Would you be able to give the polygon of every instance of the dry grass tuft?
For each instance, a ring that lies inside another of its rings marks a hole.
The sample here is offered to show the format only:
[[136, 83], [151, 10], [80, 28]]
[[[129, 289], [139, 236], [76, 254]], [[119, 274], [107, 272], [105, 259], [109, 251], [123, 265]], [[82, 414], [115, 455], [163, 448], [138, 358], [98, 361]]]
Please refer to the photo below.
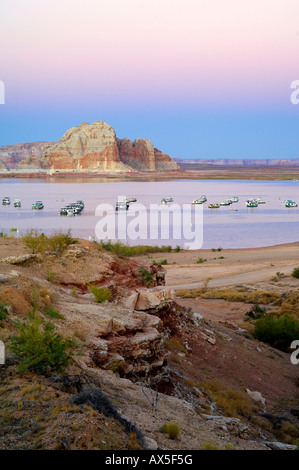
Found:
[[245, 392], [239, 391], [225, 386], [217, 381], [207, 380], [200, 383], [201, 386], [212, 401], [216, 403], [217, 407], [221, 409], [225, 416], [239, 418], [245, 417], [250, 418], [253, 416], [254, 412], [258, 410], [252, 403], [252, 402]]

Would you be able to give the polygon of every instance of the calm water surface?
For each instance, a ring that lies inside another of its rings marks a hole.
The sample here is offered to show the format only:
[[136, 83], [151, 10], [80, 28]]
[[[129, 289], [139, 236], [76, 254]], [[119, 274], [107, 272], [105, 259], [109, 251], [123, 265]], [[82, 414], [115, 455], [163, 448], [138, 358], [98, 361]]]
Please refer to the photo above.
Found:
[[[64, 230], [70, 228], [74, 236], [85, 238], [95, 235], [95, 226], [99, 219], [95, 214], [96, 207], [102, 203], [111, 203], [114, 207], [118, 196], [135, 196], [139, 202], [148, 208], [150, 204], [159, 203], [163, 197], [172, 196], [175, 204], [188, 204], [203, 194], [207, 196], [208, 202], [203, 205], [203, 248], [234, 248], [259, 247], [299, 241], [299, 208], [285, 208], [281, 202], [286, 199], [294, 199], [299, 205], [299, 181], [262, 181], [194, 180], [154, 181], [127, 181], [79, 178], [73, 179], [66, 178], [57, 180], [5, 179], [0, 180], [0, 197], [9, 196], [12, 202], [10, 206], [0, 206], [0, 230], [6, 232], [15, 226], [21, 233], [34, 227], [48, 233], [59, 228]], [[85, 209], [79, 217], [61, 217], [58, 213], [59, 209], [68, 203], [76, 201], [81, 198], [85, 204]], [[225, 206], [218, 209], [208, 209], [208, 203], [215, 201], [220, 202], [233, 196], [239, 196], [239, 202], [230, 206]], [[179, 245], [184, 246], [185, 241], [171, 240], [138, 240], [130, 243]], [[266, 204], [250, 209], [245, 206], [246, 199], [258, 197], [264, 199]], [[45, 207], [42, 211], [33, 211], [30, 206], [37, 200], [42, 200]], [[19, 209], [14, 208], [13, 203], [14, 198], [20, 198], [23, 206]], [[231, 207], [238, 211], [230, 211]]]

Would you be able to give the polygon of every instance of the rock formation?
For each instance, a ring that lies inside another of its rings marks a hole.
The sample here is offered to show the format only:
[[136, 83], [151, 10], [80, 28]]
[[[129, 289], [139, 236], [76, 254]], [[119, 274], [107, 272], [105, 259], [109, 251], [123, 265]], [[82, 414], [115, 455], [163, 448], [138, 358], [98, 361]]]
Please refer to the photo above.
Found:
[[142, 171], [146, 169], [148, 171], [152, 171], [156, 170], [155, 159], [155, 153], [153, 145], [151, 141], [146, 139], [137, 139], [133, 142], [125, 137], [124, 139], [118, 139], [118, 147], [121, 160], [128, 166], [135, 170]]
[[45, 146], [48, 146], [54, 144], [51, 142], [35, 142], [31, 143], [22, 143], [14, 145], [8, 145], [0, 148], [0, 161], [2, 164], [0, 167], [2, 169], [2, 165], [8, 169], [14, 168], [24, 159], [30, 157], [40, 157], [42, 153]]
[[[51, 145], [45, 146], [40, 159], [40, 164], [43, 169], [75, 171], [102, 171], [113, 172], [175, 170], [179, 169], [178, 165], [167, 155], [154, 148], [153, 143], [149, 140], [143, 138], [137, 139], [133, 142], [126, 138], [122, 139], [118, 139], [113, 128], [107, 124], [101, 121], [97, 121], [92, 124], [82, 123], [78, 126], [70, 129], [63, 135], [59, 142]], [[37, 163], [26, 160], [19, 165], [19, 168], [30, 163]]]
[[90, 125], [87, 123], [81, 123], [80, 126], [69, 129], [57, 143], [44, 149], [41, 159], [41, 165], [45, 168], [52, 168], [56, 170], [90, 170], [113, 171], [126, 171], [126, 167], [121, 162], [119, 156], [115, 132], [113, 128], [100, 120]]
[[284, 167], [295, 167], [299, 166], [299, 158], [289, 159], [200, 159], [202, 158], [194, 159], [181, 159], [175, 158], [174, 161], [181, 166], [184, 170], [195, 169], [200, 169], [202, 165], [227, 166], [238, 166], [245, 167], [264, 166], [271, 167], [275, 166]]

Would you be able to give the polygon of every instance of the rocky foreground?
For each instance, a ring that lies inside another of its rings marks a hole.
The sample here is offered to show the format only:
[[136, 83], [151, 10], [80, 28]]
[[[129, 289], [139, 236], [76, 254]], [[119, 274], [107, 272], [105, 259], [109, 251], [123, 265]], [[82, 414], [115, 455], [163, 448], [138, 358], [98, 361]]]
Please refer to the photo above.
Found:
[[179, 170], [178, 165], [167, 155], [156, 149], [151, 141], [143, 138], [132, 141], [126, 138], [122, 139], [117, 138], [114, 129], [104, 122], [98, 121], [91, 124], [87, 123], [82, 123], [78, 126], [70, 129], [63, 135], [59, 142], [42, 142], [11, 145], [0, 147], [0, 170], [9, 170], [15, 173], [50, 172], [77, 172], [81, 173], [92, 172], [148, 172]]
[[[32, 253], [20, 239], [0, 238], [0, 302], [5, 305], [6, 316], [0, 329], [0, 338], [7, 347], [6, 363], [0, 367], [0, 449], [196, 449], [214, 448], [257, 449], [294, 449], [297, 437], [299, 409], [297, 369], [291, 364], [289, 355], [253, 339], [243, 324], [226, 321], [226, 317], [214, 321], [187, 307], [170, 287], [145, 287], [138, 273], [140, 266], [150, 269], [151, 258], [124, 258], [105, 251], [100, 245], [82, 239], [68, 246], [63, 253]], [[73, 362], [65, 372], [42, 375], [29, 370], [22, 374], [17, 371], [18, 360], [8, 347], [16, 333], [16, 320], [23, 321], [32, 310], [46, 321], [51, 321], [61, 336], [75, 338], [78, 346]], [[96, 303], [89, 289], [91, 285], [109, 289], [113, 296], [106, 303]], [[162, 431], [164, 425], [171, 423], [177, 426], [178, 434], [173, 436]]]

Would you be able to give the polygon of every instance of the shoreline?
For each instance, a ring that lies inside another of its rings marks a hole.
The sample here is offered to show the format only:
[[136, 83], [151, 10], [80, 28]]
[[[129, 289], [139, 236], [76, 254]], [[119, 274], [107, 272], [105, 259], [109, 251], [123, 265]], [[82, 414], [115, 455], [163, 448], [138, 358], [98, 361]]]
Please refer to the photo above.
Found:
[[172, 171], [136, 172], [102, 172], [86, 171], [82, 172], [66, 171], [60, 171], [56, 172], [50, 171], [27, 171], [9, 170], [0, 172], [0, 178], [41, 179], [66, 178], [88, 178], [92, 179], [97, 178], [105, 178], [113, 180], [117, 179], [120, 180], [172, 180], [174, 179], [225, 180], [272, 181], [295, 180], [299, 180], [299, 167], [267, 166], [244, 167], [238, 166], [231, 166], [227, 167], [211, 165], [203, 165], [202, 169], [191, 170], [184, 169]]

